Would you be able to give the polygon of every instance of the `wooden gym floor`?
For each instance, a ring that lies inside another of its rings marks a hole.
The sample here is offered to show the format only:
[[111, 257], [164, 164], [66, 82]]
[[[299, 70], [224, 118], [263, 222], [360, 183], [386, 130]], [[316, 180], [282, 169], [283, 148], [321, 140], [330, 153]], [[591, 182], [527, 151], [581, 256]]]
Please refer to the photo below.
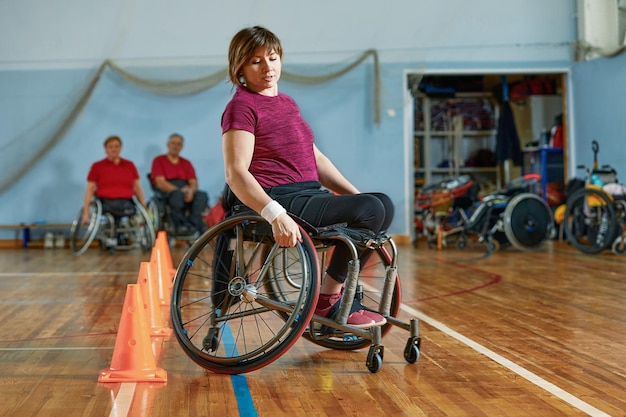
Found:
[[[583, 255], [562, 242], [549, 242], [540, 252], [524, 253], [511, 247], [486, 257], [482, 245], [474, 244], [465, 249], [429, 249], [424, 245], [400, 247], [399, 272], [403, 287], [402, 318], [419, 317], [422, 342], [421, 360], [407, 365], [402, 352], [408, 334], [395, 327], [384, 339], [384, 364], [380, 372], [372, 375], [365, 366], [366, 351], [347, 352], [324, 349], [302, 339], [275, 363], [249, 374], [234, 376], [209, 374], [188, 359], [174, 338], [151, 338], [159, 366], [167, 372], [167, 383], [98, 383], [99, 372], [110, 366], [127, 285], [136, 283], [140, 264], [150, 256], [137, 251], [109, 254], [93, 248], [78, 258], [66, 249], [8, 249], [0, 251], [0, 416], [86, 417], [91, 416], [469, 416], [626, 416], [626, 258], [608, 252], [597, 255]], [[171, 252], [175, 265], [185, 250], [184, 246]]]

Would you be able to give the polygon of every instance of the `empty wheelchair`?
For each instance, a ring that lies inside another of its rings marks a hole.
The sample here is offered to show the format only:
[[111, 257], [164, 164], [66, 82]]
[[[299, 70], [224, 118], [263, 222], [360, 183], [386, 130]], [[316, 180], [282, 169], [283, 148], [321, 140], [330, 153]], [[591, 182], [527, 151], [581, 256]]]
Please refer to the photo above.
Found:
[[[396, 263], [397, 252], [394, 242], [386, 235], [375, 236], [365, 231], [348, 229], [340, 225], [323, 228], [315, 228], [296, 218], [302, 233], [303, 241], [290, 248], [281, 247], [274, 241], [270, 224], [254, 212], [246, 211], [227, 218], [204, 233], [188, 250], [178, 266], [172, 289], [171, 320], [176, 337], [186, 354], [201, 367], [217, 373], [236, 374], [253, 371], [271, 363], [284, 354], [301, 336], [316, 344], [332, 349], [353, 350], [369, 347], [366, 364], [371, 373], [381, 370], [384, 351], [382, 338], [394, 325], [410, 332], [404, 349], [404, 357], [408, 363], [414, 363], [420, 357], [420, 340], [417, 319], [412, 319], [407, 323], [397, 319], [402, 299]], [[336, 320], [314, 315], [319, 295], [320, 281], [329, 253], [339, 240], [351, 247], [353, 257]], [[358, 299], [363, 305], [382, 314], [387, 319], [384, 325], [362, 330], [346, 324], [353, 299]], [[360, 266], [358, 251], [371, 251], [371, 257]]]
[[144, 207], [133, 197], [135, 211], [133, 215], [117, 218], [110, 213], [103, 211], [102, 203], [98, 198], [94, 198], [89, 207], [90, 215], [90, 220], [88, 224], [82, 223], [83, 211], [82, 206], [72, 223], [70, 234], [70, 247], [76, 255], [81, 255], [89, 248], [93, 241], [97, 239], [103, 249], [116, 250], [125, 250], [138, 247], [147, 252], [153, 247], [155, 239], [155, 233], [150, 216]]
[[616, 255], [625, 253], [623, 233], [626, 222], [626, 202], [623, 197], [617, 198], [606, 192], [600, 186], [588, 185], [584, 189], [578, 190], [567, 199], [564, 219], [564, 227], [568, 242], [581, 252], [589, 254], [596, 254], [610, 247]]
[[451, 177], [423, 186], [416, 197], [416, 218], [417, 232], [425, 237], [429, 247], [434, 246], [440, 249], [447, 246], [450, 240], [455, 240], [461, 230], [456, 227], [461, 219], [460, 210], [466, 210], [478, 201], [478, 195], [479, 185], [468, 175], [462, 175], [457, 177]]
[[609, 166], [599, 167], [597, 157], [599, 145], [595, 139], [592, 143], [593, 159], [593, 164], [591, 168], [581, 164], [577, 168], [586, 170], [585, 186], [575, 192], [567, 199], [563, 218], [565, 233], [570, 244], [581, 252], [589, 254], [596, 254], [610, 247], [615, 254], [626, 254], [626, 186], [618, 182], [616, 170]]
[[552, 212], [546, 202], [534, 193], [528, 191], [538, 182], [539, 178], [537, 174], [529, 174], [512, 181], [505, 190], [500, 190], [483, 197], [480, 201], [470, 208], [457, 210], [460, 218], [457, 225], [446, 232], [446, 237], [456, 239], [458, 248], [465, 248], [468, 236], [472, 234], [478, 235], [478, 240], [484, 244], [489, 253], [511, 245], [522, 251], [529, 251], [541, 247], [551, 234], [553, 227], [553, 219]]

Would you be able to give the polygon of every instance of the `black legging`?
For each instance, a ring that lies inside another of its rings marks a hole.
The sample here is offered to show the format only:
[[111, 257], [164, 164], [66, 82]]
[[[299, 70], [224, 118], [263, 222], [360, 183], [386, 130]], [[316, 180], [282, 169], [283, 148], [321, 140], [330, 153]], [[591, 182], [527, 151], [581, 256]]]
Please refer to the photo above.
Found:
[[[394, 208], [392, 201], [388, 196], [382, 193], [367, 193], [337, 196], [325, 190], [320, 190], [320, 183], [313, 182], [294, 185], [275, 187], [268, 190], [269, 195], [280, 203], [291, 213], [305, 220], [314, 226], [327, 226], [346, 222], [347, 227], [368, 229], [376, 233], [387, 230], [393, 220]], [[328, 275], [339, 282], [344, 282], [347, 276], [348, 268], [348, 263], [352, 258], [349, 248], [340, 241], [336, 246], [327, 271]], [[362, 265], [371, 252], [370, 250], [360, 253], [360, 261]], [[294, 190], [293, 187], [304, 187], [299, 190]]]

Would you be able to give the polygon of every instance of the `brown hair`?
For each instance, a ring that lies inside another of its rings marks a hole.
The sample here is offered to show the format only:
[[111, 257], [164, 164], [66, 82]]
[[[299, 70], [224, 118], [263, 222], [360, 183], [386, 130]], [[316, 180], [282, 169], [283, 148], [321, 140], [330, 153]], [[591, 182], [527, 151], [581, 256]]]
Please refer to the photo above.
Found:
[[122, 141], [120, 137], [118, 136], [113, 135], [106, 138], [104, 142], [104, 147], [106, 147], [110, 141], [118, 141], [119, 144], [122, 145]]
[[258, 26], [241, 29], [232, 39], [229, 48], [228, 59], [229, 63], [228, 70], [229, 78], [234, 85], [241, 86], [243, 85], [240, 79], [241, 69], [259, 47], [265, 47], [269, 50], [274, 50], [282, 60], [283, 51], [280, 40], [276, 35], [264, 27]]

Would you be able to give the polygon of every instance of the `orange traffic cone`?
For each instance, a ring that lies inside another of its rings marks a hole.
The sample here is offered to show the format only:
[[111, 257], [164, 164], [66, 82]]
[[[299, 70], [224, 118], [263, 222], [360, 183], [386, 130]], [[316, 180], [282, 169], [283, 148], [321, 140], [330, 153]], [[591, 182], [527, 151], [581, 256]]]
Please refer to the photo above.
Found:
[[143, 301], [145, 309], [150, 336], [163, 336], [167, 337], [171, 335], [172, 329], [164, 325], [160, 308], [158, 292], [158, 284], [159, 278], [156, 273], [154, 265], [150, 262], [141, 262], [138, 278], [138, 283], [140, 287]]
[[164, 256], [165, 261], [164, 265], [170, 270], [175, 271], [173, 264], [169, 243], [166, 232], [161, 230], [158, 234], [157, 241], [159, 245], [161, 251]]
[[167, 382], [167, 374], [165, 370], [156, 367], [156, 361], [151, 346], [151, 342], [146, 320], [140, 288], [137, 284], [128, 284], [111, 364], [111, 367], [101, 371], [98, 378], [98, 382]]
[[157, 282], [158, 286], [158, 295], [161, 305], [167, 306], [170, 305], [170, 295], [173, 284], [173, 279], [175, 272], [174, 270], [167, 267], [167, 263], [165, 259], [165, 256], [157, 244], [152, 250], [150, 260], [154, 267], [154, 269], [158, 278]]

